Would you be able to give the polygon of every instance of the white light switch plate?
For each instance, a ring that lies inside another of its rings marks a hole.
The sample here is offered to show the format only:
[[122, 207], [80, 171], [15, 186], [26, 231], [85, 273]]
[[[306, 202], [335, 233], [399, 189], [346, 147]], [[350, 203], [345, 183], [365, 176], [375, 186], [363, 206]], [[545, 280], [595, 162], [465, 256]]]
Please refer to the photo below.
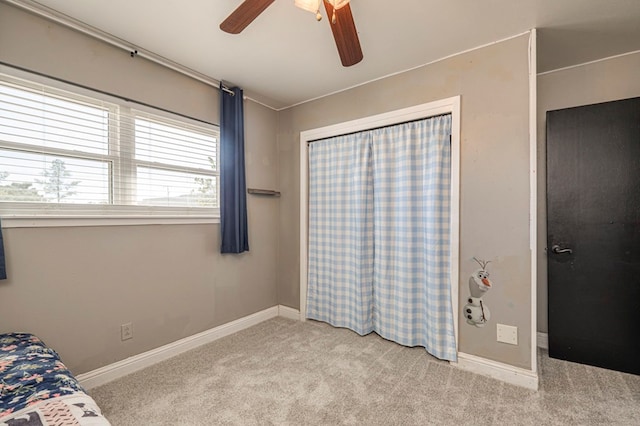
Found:
[[509, 344], [516, 345], [518, 344], [518, 328], [514, 326], [510, 326], [501, 324], [497, 324], [497, 341]]

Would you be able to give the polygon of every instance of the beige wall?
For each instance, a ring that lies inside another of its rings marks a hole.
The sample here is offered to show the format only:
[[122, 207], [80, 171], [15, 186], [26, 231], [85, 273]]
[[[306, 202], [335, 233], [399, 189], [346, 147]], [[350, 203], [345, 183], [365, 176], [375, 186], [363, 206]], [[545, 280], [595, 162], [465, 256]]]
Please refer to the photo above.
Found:
[[[218, 225], [196, 225], [5, 229], [9, 281], [0, 282], [0, 330], [26, 330], [36, 332], [58, 349], [73, 372], [81, 373], [280, 303], [299, 307], [299, 132], [457, 95], [462, 95], [461, 128], [461, 230], [460, 293], [462, 302], [468, 295], [467, 278], [477, 265], [470, 259], [475, 256], [492, 261], [489, 268], [495, 287], [484, 299], [493, 313], [490, 325], [481, 330], [460, 321], [460, 351], [530, 369], [531, 294], [529, 240], [528, 36], [522, 36], [277, 113], [250, 102], [246, 104], [247, 185], [281, 189], [281, 199], [249, 197], [250, 253], [240, 256], [218, 255]], [[218, 122], [218, 96], [214, 89], [67, 29], [0, 3], [0, 57], [1, 61], [209, 121]], [[497, 322], [519, 327], [519, 346], [511, 346], [495, 342], [495, 326]], [[119, 339], [119, 325], [133, 321], [135, 339], [123, 343]]]
[[[219, 254], [219, 225], [165, 225], [4, 229], [9, 280], [0, 281], [0, 332], [21, 330], [36, 333], [59, 352], [67, 365], [76, 374], [88, 371], [273, 306], [277, 303], [276, 278], [279, 199], [248, 197], [248, 209], [251, 252], [239, 256]], [[215, 89], [140, 58], [132, 58], [125, 52], [0, 2], [0, 61], [212, 122], [218, 123], [218, 93]], [[278, 183], [276, 131], [277, 113], [251, 102], [245, 102], [247, 185], [276, 188]], [[120, 324], [133, 321], [134, 339], [120, 342]]]
[[[461, 95], [461, 231], [460, 291], [462, 306], [468, 295], [468, 276], [478, 267], [472, 260], [473, 256], [492, 261], [489, 267], [495, 286], [484, 298], [493, 316], [487, 328], [477, 328], [460, 321], [460, 351], [525, 368], [531, 367], [531, 281], [529, 239], [529, 154], [528, 34], [330, 96], [283, 111], [279, 114], [278, 139], [281, 199], [280, 228], [280, 258], [278, 276], [278, 301], [292, 307], [299, 308], [299, 184], [299, 132], [454, 96]], [[496, 343], [496, 323], [515, 325], [519, 330], [519, 346]]]
[[538, 76], [538, 232], [538, 325], [538, 331], [547, 333], [547, 260], [545, 251], [546, 241], [546, 112], [553, 110], [640, 96], [640, 52], [620, 57], [549, 73]]

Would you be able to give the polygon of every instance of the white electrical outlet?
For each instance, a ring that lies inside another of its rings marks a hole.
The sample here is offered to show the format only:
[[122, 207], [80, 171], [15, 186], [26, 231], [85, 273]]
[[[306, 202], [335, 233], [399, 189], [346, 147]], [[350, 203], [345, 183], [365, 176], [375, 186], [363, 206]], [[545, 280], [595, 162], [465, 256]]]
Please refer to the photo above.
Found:
[[132, 323], [121, 324], [121, 340], [123, 341], [134, 338], [133, 337], [133, 328]]
[[497, 324], [497, 341], [509, 344], [516, 345], [518, 344], [518, 328], [515, 326], [510, 326], [501, 324]]

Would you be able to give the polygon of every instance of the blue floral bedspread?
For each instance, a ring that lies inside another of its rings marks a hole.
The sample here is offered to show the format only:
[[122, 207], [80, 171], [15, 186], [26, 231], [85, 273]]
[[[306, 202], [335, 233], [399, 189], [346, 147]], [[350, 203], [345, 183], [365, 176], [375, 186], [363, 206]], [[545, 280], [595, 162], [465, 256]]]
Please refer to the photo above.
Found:
[[46, 345], [37, 337], [31, 334], [17, 333], [0, 334], [0, 421], [4, 417], [41, 401], [85, 391], [61, 361], [57, 353]]

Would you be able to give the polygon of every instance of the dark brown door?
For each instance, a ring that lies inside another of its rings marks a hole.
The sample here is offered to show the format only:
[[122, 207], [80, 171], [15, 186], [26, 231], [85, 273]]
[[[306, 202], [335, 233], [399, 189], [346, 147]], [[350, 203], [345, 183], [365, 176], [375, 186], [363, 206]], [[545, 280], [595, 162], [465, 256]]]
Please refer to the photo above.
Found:
[[632, 373], [640, 375], [640, 98], [624, 100], [547, 112], [547, 220], [549, 351], [551, 357]]

